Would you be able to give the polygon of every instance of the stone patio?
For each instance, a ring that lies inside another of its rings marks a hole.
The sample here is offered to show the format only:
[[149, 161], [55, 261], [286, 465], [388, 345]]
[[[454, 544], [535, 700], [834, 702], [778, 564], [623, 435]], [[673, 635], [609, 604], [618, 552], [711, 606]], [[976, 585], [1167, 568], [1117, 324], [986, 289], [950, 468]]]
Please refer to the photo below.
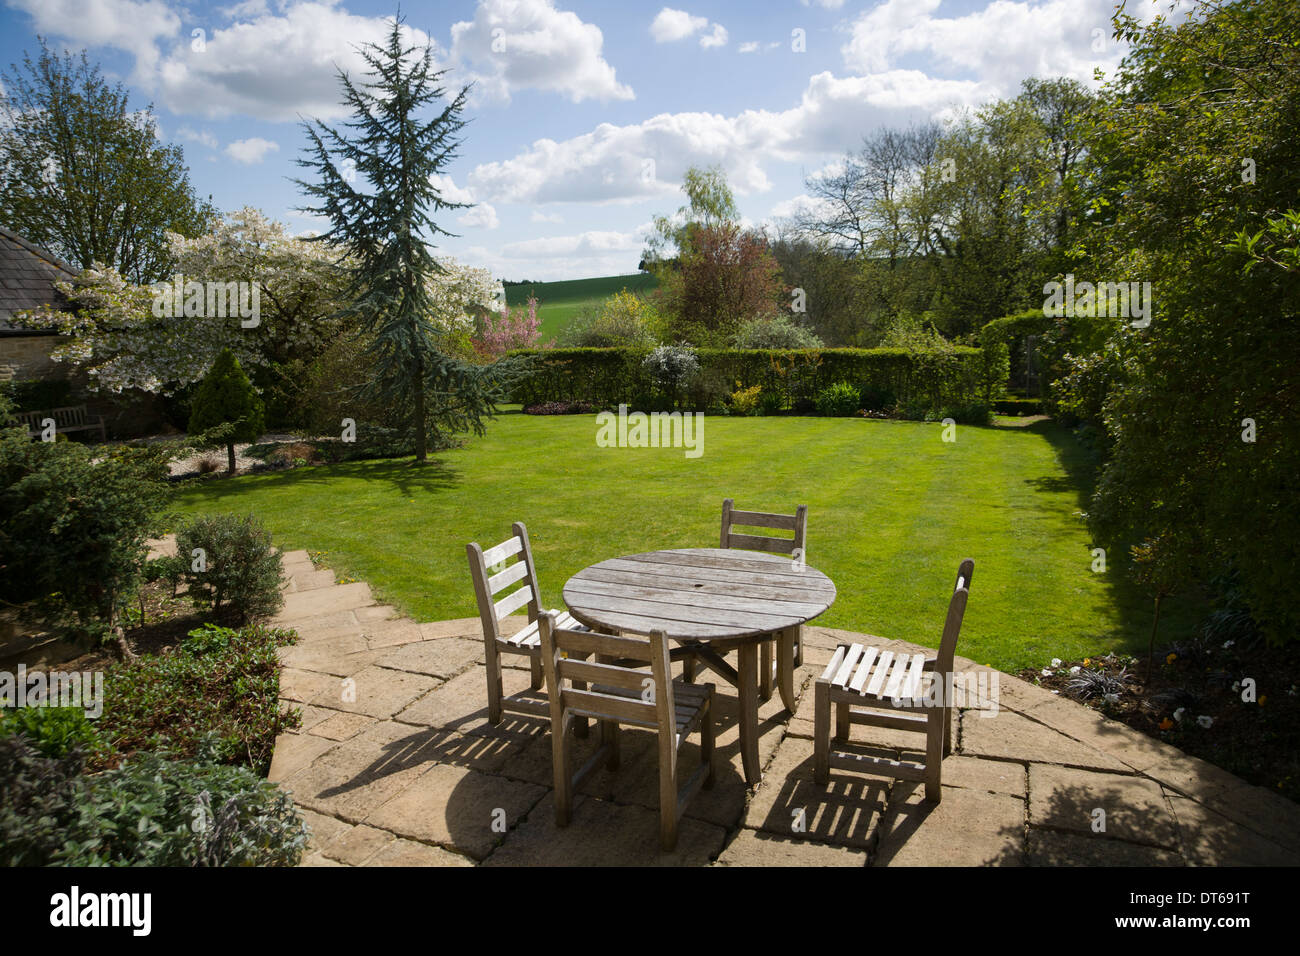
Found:
[[[807, 627], [804, 665], [797, 674], [798, 710], [789, 716], [775, 694], [759, 709], [763, 782], [751, 790], [742, 779], [734, 689], [718, 683], [718, 780], [687, 808], [676, 853], [658, 851], [657, 766], [653, 735], [627, 728], [620, 771], [597, 770], [582, 787], [569, 828], [554, 825], [549, 728], [540, 720], [510, 715], [496, 728], [486, 724], [484, 650], [478, 618], [419, 624], [374, 601], [366, 583], [334, 584], [334, 576], [300, 551], [285, 553], [286, 604], [274, 623], [296, 629], [301, 643], [283, 650], [282, 697], [304, 713], [301, 730], [278, 738], [270, 777], [292, 792], [314, 834], [302, 865], [435, 866], [477, 865], [1300, 865], [1300, 808], [1285, 799], [1046, 691], [1002, 673], [997, 714], [965, 709], [954, 714], [954, 752], [943, 764], [943, 800], [927, 805], [918, 784], [833, 771], [829, 787], [817, 787], [812, 778], [813, 697], [810, 686], [840, 641], [862, 641], [909, 652], [921, 647], [827, 628]], [[921, 742], [919, 735], [855, 726], [853, 736], [896, 758]], [[527, 688], [526, 660], [506, 657], [506, 692]], [[989, 670], [959, 657], [959, 670]], [[580, 761], [596, 735], [576, 748]], [[697, 757], [693, 750], [682, 757], [687, 769]]]

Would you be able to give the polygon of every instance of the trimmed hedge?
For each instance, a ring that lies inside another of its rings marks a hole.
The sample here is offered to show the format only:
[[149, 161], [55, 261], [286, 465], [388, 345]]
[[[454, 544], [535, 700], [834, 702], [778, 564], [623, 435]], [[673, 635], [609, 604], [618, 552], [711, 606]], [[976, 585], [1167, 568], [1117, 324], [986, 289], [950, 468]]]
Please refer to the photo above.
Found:
[[[916, 351], [898, 348], [778, 350], [699, 349], [697, 353], [700, 366], [694, 385], [688, 387], [685, 402], [690, 409], [704, 411], [721, 402], [715, 391], [723, 386], [723, 398], [734, 390], [762, 386], [763, 395], [781, 395], [782, 407], [811, 412], [821, 391], [841, 381], [863, 390], [891, 394], [901, 403], [924, 403], [931, 407], [971, 404], [980, 400], [984, 376], [982, 351], [976, 348], [956, 347], [942, 351]], [[624, 348], [579, 348], [518, 351], [510, 354], [531, 355], [535, 370], [514, 387], [512, 399], [526, 406], [550, 402], [585, 402], [600, 408], [626, 403], [649, 410], [667, 398], [641, 365], [648, 351]]]

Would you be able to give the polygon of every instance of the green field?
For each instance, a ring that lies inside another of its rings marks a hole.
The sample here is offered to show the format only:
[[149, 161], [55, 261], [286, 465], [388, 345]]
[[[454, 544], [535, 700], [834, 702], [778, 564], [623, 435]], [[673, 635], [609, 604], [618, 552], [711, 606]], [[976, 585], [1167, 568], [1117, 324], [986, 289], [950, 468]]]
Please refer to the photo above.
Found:
[[541, 341], [545, 342], [552, 339], [583, 310], [597, 306], [601, 301], [625, 288], [634, 292], [646, 292], [657, 286], [657, 280], [646, 272], [626, 275], [505, 286], [507, 305], [512, 308], [525, 305], [530, 295], [536, 295], [539, 303], [538, 313], [541, 327]]
[[[529, 526], [545, 602], [557, 606], [565, 579], [591, 563], [619, 555], [662, 548], [716, 545], [721, 500], [732, 496], [743, 509], [792, 512], [798, 502], [809, 505], [808, 563], [830, 575], [840, 595], [821, 623], [935, 646], [957, 564], [968, 555], [977, 563], [959, 654], [1008, 670], [1115, 649], [1143, 652], [1151, 624], [1150, 601], [1124, 584], [1118, 555], [1104, 574], [1092, 573], [1091, 544], [1079, 513], [1084, 504], [1083, 453], [1069, 432], [1044, 422], [1025, 428], [960, 426], [956, 442], [944, 443], [941, 424], [825, 418], [707, 418], [702, 457], [687, 460], [681, 449], [598, 448], [594, 416], [532, 417], [511, 411], [491, 425], [487, 434], [417, 470], [407, 460], [352, 463], [188, 484], [178, 492], [181, 511], [255, 512], [283, 547], [324, 551], [336, 572], [368, 581], [378, 597], [421, 621], [476, 615], [464, 544], [494, 545], [508, 536], [513, 519]], [[1195, 609], [1171, 600], [1162, 613], [1161, 640], [1171, 640], [1191, 623]]]

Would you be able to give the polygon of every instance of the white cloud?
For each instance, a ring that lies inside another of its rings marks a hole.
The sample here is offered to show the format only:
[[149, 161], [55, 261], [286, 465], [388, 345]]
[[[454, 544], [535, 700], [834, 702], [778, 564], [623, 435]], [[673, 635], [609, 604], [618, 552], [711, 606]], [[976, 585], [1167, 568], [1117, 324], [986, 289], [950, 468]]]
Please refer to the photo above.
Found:
[[701, 36], [700, 41], [701, 48], [708, 48], [724, 46], [727, 42], [728, 38], [728, 32], [722, 25], [714, 23], [710, 35]]
[[[354, 16], [331, 0], [320, 2], [292, 2], [285, 5], [280, 15], [262, 15], [211, 31], [202, 50], [185, 41], [172, 50], [160, 65], [158, 79], [164, 103], [174, 112], [215, 116], [241, 114], [272, 121], [295, 120], [301, 115], [332, 120], [349, 112], [342, 102], [336, 69], [341, 68], [357, 79], [370, 70], [356, 48], [367, 43], [382, 43], [392, 23], [386, 18]], [[409, 45], [423, 44], [428, 38], [422, 32], [403, 26], [404, 38]]]
[[[1111, 68], [1118, 62], [1124, 50], [1110, 40], [1110, 20], [1114, 0], [995, 0], [984, 8], [962, 16], [946, 18], [934, 16], [942, 0], [887, 0], [858, 17], [851, 25], [851, 38], [841, 51], [849, 68], [865, 73], [888, 70], [908, 54], [924, 54], [937, 66], [980, 77], [1004, 95], [1013, 94], [1025, 76], [1068, 76], [1091, 85], [1094, 67]], [[1102, 51], [1091, 49], [1097, 35], [1105, 39]]]
[[760, 44], [756, 41], [750, 41], [739, 44], [738, 53], [745, 54], [759, 51]]
[[628, 231], [592, 230], [574, 234], [542, 237], [507, 243], [489, 248], [482, 246], [472, 246], [457, 257], [468, 264], [490, 269], [494, 275], [515, 279], [524, 278], [540, 281], [635, 273], [647, 238], [653, 228], [650, 222], [644, 222]]
[[650, 26], [650, 33], [657, 43], [674, 42], [687, 38], [696, 32], [705, 29], [709, 21], [704, 17], [694, 16], [685, 11], [664, 7], [659, 12]]
[[279, 150], [277, 143], [258, 137], [253, 137], [246, 139], [234, 141], [228, 144], [224, 150], [225, 154], [237, 162], [246, 165], [254, 165], [262, 162], [266, 155]]
[[457, 221], [460, 225], [491, 230], [499, 227], [499, 220], [495, 209], [491, 204], [483, 203], [475, 206], [458, 217]]
[[461, 21], [451, 26], [451, 61], [465, 68], [476, 82], [477, 93], [507, 104], [515, 90], [534, 89], [560, 93], [576, 103], [588, 99], [601, 101], [634, 99], [633, 89], [617, 81], [614, 68], [602, 58], [603, 34], [597, 26], [584, 22], [573, 12], [556, 10], [550, 0], [480, 0], [472, 21]]
[[560, 214], [556, 213], [550, 214], [544, 213], [539, 210], [533, 210], [530, 215], [530, 222], [537, 223], [563, 223], [564, 219]]
[[216, 149], [219, 144], [218, 140], [213, 134], [206, 130], [196, 130], [188, 126], [182, 126], [177, 131], [177, 135], [183, 139], [199, 143], [201, 145], [211, 149]]
[[839, 10], [844, 4], [845, 0], [801, 0], [801, 4], [806, 7], [814, 5], [830, 10]]
[[[651, 23], [650, 34], [657, 43], [678, 42], [699, 33], [701, 47], [707, 48], [725, 45], [728, 37], [727, 31], [721, 24], [711, 23], [706, 17], [696, 16], [682, 10], [664, 7], [659, 12]], [[710, 26], [712, 30], [706, 33]]]
[[862, 133], [882, 124], [943, 115], [957, 107], [982, 103], [994, 93], [990, 86], [975, 81], [934, 79], [914, 70], [894, 70], [867, 77], [836, 78], [827, 71], [811, 77], [798, 105], [784, 111], [748, 110], [731, 117], [706, 113], [661, 114], [632, 125], [599, 124], [594, 130], [562, 141], [541, 139], [514, 157], [477, 166], [467, 178], [475, 193], [495, 202], [623, 202], [674, 196], [688, 166], [721, 164], [733, 188], [742, 195], [771, 189], [763, 162], [819, 159], [857, 146]]
[[64, 38], [86, 47], [109, 46], [128, 51], [136, 57], [137, 78], [146, 76], [155, 67], [159, 56], [156, 40], [178, 35], [182, 19], [161, 0], [8, 0], [10, 6], [23, 10], [32, 17], [35, 32]]
[[475, 201], [472, 190], [460, 187], [456, 184], [449, 174], [437, 174], [429, 178], [432, 185], [437, 189], [444, 200], [453, 203], [462, 203], [471, 204]]

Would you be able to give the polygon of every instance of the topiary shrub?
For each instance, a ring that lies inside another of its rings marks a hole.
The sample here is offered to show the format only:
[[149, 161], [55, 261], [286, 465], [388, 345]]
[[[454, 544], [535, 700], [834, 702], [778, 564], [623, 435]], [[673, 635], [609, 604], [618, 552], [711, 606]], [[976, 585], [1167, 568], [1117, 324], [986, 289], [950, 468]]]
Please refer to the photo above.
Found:
[[273, 550], [270, 536], [254, 515], [241, 516], [223, 514], [197, 516], [190, 519], [177, 530], [178, 555], [187, 562], [181, 575], [196, 602], [211, 609], [214, 615], [226, 616], [241, 625], [273, 616], [283, 605], [281, 586], [282, 567], [279, 554]]
[[231, 350], [225, 349], [218, 357], [196, 391], [192, 401], [188, 432], [194, 435], [224, 426], [230, 426], [221, 433], [228, 452], [228, 473], [233, 475], [236, 470], [235, 443], [256, 441], [264, 428], [264, 405]]
[[837, 382], [819, 391], [816, 401], [816, 410], [819, 415], [831, 417], [844, 417], [853, 415], [861, 406], [859, 389], [849, 382]]

